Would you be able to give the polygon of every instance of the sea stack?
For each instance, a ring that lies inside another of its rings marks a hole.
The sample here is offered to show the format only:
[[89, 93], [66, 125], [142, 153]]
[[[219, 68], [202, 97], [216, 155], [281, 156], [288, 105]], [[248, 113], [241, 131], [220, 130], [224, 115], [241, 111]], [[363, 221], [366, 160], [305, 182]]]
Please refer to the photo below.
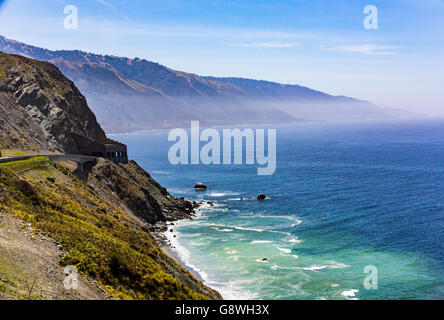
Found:
[[263, 194], [259, 194], [257, 198], [257, 200], [262, 201], [266, 199], [266, 196]]
[[205, 184], [198, 182], [197, 182], [194, 187], [196, 191], [204, 191], [208, 188]]

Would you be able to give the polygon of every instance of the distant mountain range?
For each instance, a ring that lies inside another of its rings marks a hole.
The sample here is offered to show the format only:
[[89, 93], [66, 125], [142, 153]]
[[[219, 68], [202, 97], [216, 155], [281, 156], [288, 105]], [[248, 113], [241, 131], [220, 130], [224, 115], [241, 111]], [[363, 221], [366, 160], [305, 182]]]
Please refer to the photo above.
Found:
[[226, 78], [204, 77], [171, 69], [156, 63], [137, 58], [134, 59], [76, 51], [63, 50], [53, 51], [10, 40], [0, 36], [0, 51], [50, 62], [56, 65], [67, 78], [71, 79], [84, 95], [99, 122], [107, 133], [117, 133], [141, 131], [158, 128], [188, 127], [191, 120], [200, 120], [202, 126], [216, 125], [285, 123], [308, 120], [326, 121], [333, 120], [367, 120], [409, 117], [409, 113], [385, 108], [381, 108], [369, 102], [342, 96], [334, 96], [301, 86], [239, 78]]

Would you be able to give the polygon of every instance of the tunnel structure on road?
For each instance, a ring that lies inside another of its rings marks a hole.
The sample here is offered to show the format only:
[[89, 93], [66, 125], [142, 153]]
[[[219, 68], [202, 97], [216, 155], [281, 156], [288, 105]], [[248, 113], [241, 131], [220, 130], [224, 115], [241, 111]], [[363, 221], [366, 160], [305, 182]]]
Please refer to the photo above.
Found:
[[121, 163], [125, 164], [128, 163], [127, 146], [119, 142], [112, 140], [108, 140], [112, 142], [110, 143], [106, 143], [105, 146], [105, 150], [104, 154], [106, 159], [110, 160], [116, 163]]
[[94, 142], [88, 140], [81, 144], [79, 150], [82, 155], [105, 158], [116, 163], [120, 163], [124, 164], [128, 163], [127, 146], [117, 141], [107, 138], [102, 140], [104, 141]]

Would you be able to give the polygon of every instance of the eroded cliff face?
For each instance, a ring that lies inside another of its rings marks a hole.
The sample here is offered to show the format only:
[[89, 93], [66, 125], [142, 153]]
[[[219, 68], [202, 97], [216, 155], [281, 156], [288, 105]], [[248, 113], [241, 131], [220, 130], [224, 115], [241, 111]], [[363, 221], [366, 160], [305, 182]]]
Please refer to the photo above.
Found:
[[59, 69], [52, 64], [14, 55], [10, 55], [0, 52], [0, 123], [2, 130], [0, 130], [0, 147], [7, 148], [11, 147], [34, 150], [39, 149], [69, 153], [78, 153], [79, 144], [88, 141], [101, 141], [105, 138], [105, 134], [97, 121], [95, 116], [89, 108], [85, 98], [70, 80], [63, 76]]
[[88, 175], [87, 183], [103, 197], [108, 199], [117, 205], [145, 221], [151, 224], [182, 219], [190, 218], [194, 210], [194, 206], [189, 201], [171, 196], [166, 189], [159, 184], [145, 171], [134, 161], [129, 161], [128, 165], [117, 165], [105, 160], [100, 160]]
[[[100, 197], [126, 213], [131, 219], [141, 226], [156, 238], [157, 245], [164, 246], [164, 239], [160, 233], [167, 231], [167, 223], [182, 219], [188, 219], [193, 217], [196, 205], [184, 199], [171, 196], [167, 190], [158, 183], [132, 159], [128, 164], [116, 164], [108, 160], [100, 159], [89, 174], [86, 182]], [[162, 253], [163, 259], [165, 258], [164, 271], [177, 279], [182, 285], [191, 289], [196, 292], [212, 299], [222, 299], [218, 292], [207, 287], [197, 280], [185, 269], [181, 265]]]

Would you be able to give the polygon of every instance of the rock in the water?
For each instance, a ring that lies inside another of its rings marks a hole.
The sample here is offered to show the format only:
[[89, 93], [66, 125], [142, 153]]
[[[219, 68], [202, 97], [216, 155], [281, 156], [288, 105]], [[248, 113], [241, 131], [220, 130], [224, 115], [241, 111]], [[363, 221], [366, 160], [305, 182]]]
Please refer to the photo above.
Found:
[[257, 200], [261, 200], [261, 201], [266, 199], [266, 196], [263, 194], [259, 194], [257, 198]]
[[205, 184], [198, 182], [197, 182], [194, 187], [197, 191], [202, 191], [207, 189], [208, 188]]

